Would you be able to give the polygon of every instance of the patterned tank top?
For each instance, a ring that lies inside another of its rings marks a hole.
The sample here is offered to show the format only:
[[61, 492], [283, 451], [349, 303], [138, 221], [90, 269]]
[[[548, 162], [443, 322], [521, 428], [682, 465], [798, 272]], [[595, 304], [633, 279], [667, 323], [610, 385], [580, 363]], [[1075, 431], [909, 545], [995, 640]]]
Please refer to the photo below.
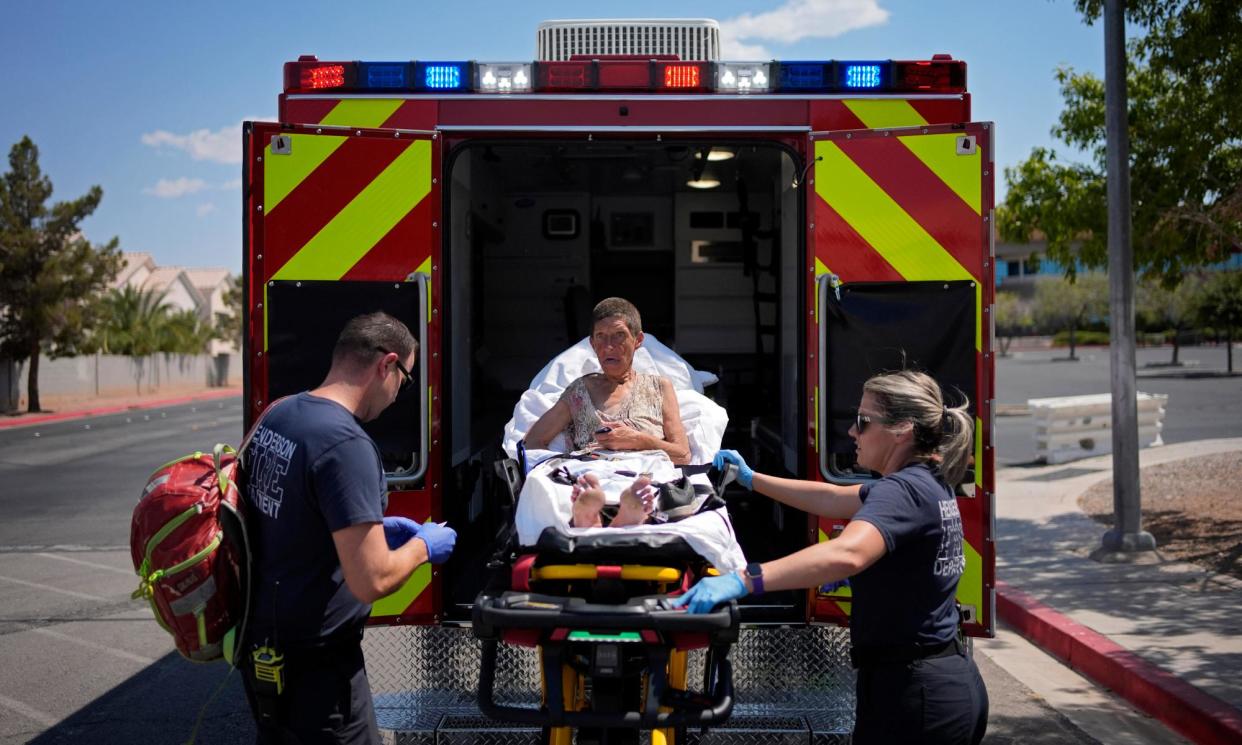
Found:
[[663, 398], [660, 375], [637, 373], [628, 396], [612, 409], [598, 409], [591, 396], [587, 382], [589, 378], [602, 378], [601, 374], [593, 373], [578, 378], [569, 385], [561, 396], [568, 403], [571, 413], [568, 435], [575, 450], [582, 449], [594, 440], [594, 433], [602, 427], [601, 418], [611, 421], [618, 421], [638, 431], [663, 439], [664, 435], [662, 408]]

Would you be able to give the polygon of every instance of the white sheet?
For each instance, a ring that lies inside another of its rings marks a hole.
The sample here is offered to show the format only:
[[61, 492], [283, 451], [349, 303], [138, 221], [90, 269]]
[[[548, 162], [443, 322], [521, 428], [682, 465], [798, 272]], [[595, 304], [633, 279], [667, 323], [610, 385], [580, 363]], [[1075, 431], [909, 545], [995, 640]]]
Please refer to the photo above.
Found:
[[[662, 375], [670, 380], [675, 390], [690, 445], [692, 463], [708, 463], [719, 449], [728, 420], [727, 411], [703, 395], [703, 385], [716, 382], [716, 377], [710, 373], [697, 370], [652, 335], [645, 333], [643, 344], [635, 352], [633, 367], [638, 372]], [[558, 401], [565, 388], [582, 375], [600, 371], [599, 361], [586, 338], [556, 356], [534, 378], [515, 406], [513, 418], [505, 425], [503, 447], [510, 457], [517, 457], [517, 443], [523, 439], [531, 426]], [[552, 452], [566, 452], [572, 448], [562, 433], [551, 442], [547, 451], [528, 451], [528, 466]]]
[[[633, 477], [615, 474], [617, 470], [651, 473], [654, 481], [663, 482], [680, 478], [681, 474], [664, 453], [656, 450], [638, 453], [608, 453], [603, 461], [569, 461], [557, 459], [534, 468], [528, 476], [519, 499], [515, 521], [520, 545], [533, 546], [545, 528], [552, 527], [571, 535], [611, 534], [620, 531], [633, 531], [679, 536], [697, 553], [722, 572], [735, 571], [745, 568], [746, 560], [738, 544], [726, 509], [709, 510], [674, 523], [632, 526], [620, 528], [569, 528], [572, 517], [570, 494], [573, 487], [554, 482], [548, 477], [552, 470], [564, 465], [574, 477], [588, 471], [599, 475], [607, 504], [616, 504], [623, 489], [633, 481]], [[709, 484], [705, 475], [690, 477], [696, 483]]]

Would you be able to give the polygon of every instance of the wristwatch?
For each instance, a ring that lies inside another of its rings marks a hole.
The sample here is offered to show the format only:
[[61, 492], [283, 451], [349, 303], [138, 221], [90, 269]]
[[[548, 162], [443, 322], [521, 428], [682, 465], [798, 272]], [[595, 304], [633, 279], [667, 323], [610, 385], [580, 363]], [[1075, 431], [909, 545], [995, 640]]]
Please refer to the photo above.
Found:
[[751, 583], [752, 589], [752, 594], [757, 595], [763, 594], [765, 590], [763, 580], [762, 564], [756, 562], [752, 562], [747, 564], [745, 572]]

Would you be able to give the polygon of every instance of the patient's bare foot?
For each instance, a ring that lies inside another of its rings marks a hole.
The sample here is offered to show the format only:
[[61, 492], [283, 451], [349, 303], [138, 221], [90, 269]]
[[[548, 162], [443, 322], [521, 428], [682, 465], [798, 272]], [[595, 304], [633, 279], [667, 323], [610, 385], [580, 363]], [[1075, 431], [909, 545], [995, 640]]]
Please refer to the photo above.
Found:
[[655, 490], [651, 485], [650, 479], [645, 476], [639, 476], [620, 496], [620, 505], [617, 515], [610, 524], [611, 527], [622, 527], [644, 523], [654, 508]]
[[571, 525], [579, 528], [602, 527], [600, 512], [605, 503], [605, 495], [599, 487], [598, 478], [593, 474], [583, 474], [572, 487], [571, 498], [573, 513]]

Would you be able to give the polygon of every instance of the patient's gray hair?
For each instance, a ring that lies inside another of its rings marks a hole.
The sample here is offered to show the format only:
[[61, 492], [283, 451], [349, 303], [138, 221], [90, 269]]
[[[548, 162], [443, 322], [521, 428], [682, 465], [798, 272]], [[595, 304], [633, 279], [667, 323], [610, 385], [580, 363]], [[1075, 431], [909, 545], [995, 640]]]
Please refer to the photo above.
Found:
[[599, 302], [594, 308], [592, 316], [592, 326], [613, 317], [619, 317], [623, 320], [633, 336], [637, 337], [641, 332], [641, 317], [636, 307], [629, 301], [619, 297], [609, 297]]

